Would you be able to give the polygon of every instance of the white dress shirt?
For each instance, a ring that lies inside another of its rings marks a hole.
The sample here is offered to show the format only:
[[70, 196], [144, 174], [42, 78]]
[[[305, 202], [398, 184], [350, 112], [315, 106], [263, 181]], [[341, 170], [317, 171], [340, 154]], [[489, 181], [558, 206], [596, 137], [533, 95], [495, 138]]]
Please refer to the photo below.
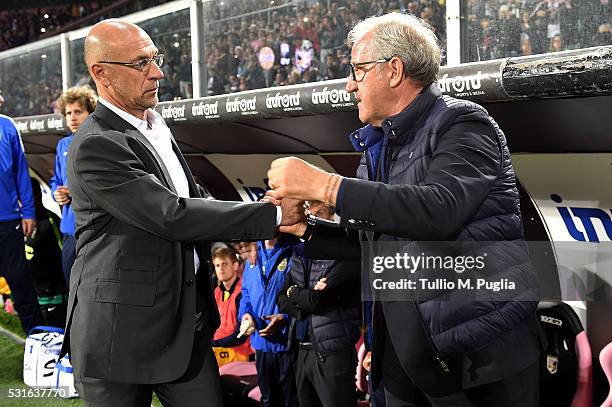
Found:
[[[126, 121], [142, 133], [153, 146], [169, 173], [170, 177], [179, 197], [189, 198], [189, 187], [187, 178], [178, 158], [173, 149], [171, 141], [172, 135], [163, 118], [158, 113], [151, 109], [145, 111], [145, 120], [140, 119], [132, 115], [113, 105], [101, 97], [97, 101], [102, 104]], [[196, 273], [200, 263], [198, 256], [194, 249], [194, 262]]]

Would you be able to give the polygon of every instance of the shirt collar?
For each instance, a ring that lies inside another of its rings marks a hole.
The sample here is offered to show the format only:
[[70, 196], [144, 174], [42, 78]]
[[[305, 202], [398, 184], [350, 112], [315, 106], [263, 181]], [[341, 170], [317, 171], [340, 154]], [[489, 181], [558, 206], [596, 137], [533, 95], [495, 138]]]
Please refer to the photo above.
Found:
[[351, 133], [350, 137], [350, 141], [356, 151], [362, 152], [373, 147], [381, 142], [383, 138], [384, 133], [380, 127], [375, 127], [371, 125], [367, 125]]
[[221, 282], [220, 281], [219, 286], [222, 292], [227, 291], [231, 295], [234, 291], [240, 278], [238, 275], [237, 277], [231, 286], [229, 290], [225, 288], [225, 285]]
[[99, 97], [98, 101], [103, 105], [112, 111], [135, 128], [141, 132], [148, 130], [148, 123], [152, 123], [151, 124], [154, 129], [154, 125], [159, 123], [157, 115], [159, 116], [155, 111], [151, 109], [147, 109], [145, 112], [146, 118], [149, 120], [143, 120], [132, 115], [119, 108], [103, 98]]
[[437, 83], [433, 83], [428, 87], [424, 88], [414, 101], [401, 112], [395, 115], [385, 118], [382, 123], [381, 127], [375, 127], [371, 125], [367, 125], [357, 130], [350, 134], [350, 141], [356, 151], [362, 152], [368, 149], [377, 148], [381, 143], [385, 134], [390, 140], [406, 134], [413, 128], [415, 124], [430, 108], [433, 103], [441, 94]]

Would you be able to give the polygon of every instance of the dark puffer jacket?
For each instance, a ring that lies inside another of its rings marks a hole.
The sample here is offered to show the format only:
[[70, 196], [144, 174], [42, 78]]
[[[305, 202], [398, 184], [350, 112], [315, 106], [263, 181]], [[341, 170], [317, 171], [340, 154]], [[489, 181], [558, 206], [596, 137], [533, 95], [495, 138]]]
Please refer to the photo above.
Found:
[[[518, 286], [511, 294], [505, 293], [502, 301], [494, 296], [484, 301], [476, 301], [457, 291], [445, 292], [443, 296], [417, 300], [417, 314], [421, 320], [434, 352], [443, 358], [456, 359], [485, 348], [531, 320], [537, 307], [538, 291], [534, 270], [530, 263], [524, 242], [516, 180], [504, 134], [482, 106], [470, 102], [442, 96], [435, 83], [423, 90], [416, 100], [402, 112], [383, 121], [381, 130], [367, 126], [350, 135], [356, 149], [365, 153], [357, 171], [358, 179], [344, 179], [339, 189], [337, 211], [344, 227], [366, 231], [360, 235], [364, 241], [391, 242], [403, 251], [419, 251], [417, 241], [455, 241], [504, 242], [489, 245], [490, 270], [498, 276], [512, 278]], [[411, 342], [404, 322], [411, 304], [404, 302], [382, 301], [386, 324], [392, 338], [402, 338], [403, 343]], [[526, 351], [530, 355], [518, 363], [510, 361], [506, 370], [496, 374], [499, 378], [524, 367], [538, 356], [535, 341], [530, 341], [535, 345]], [[367, 152], [372, 145], [372, 132], [382, 132], [382, 150], [378, 166], [369, 165], [374, 157]], [[415, 350], [401, 350], [404, 344], [393, 342], [400, 359]], [[368, 183], [360, 180], [382, 181], [377, 183]]]
[[[359, 325], [361, 321], [359, 306], [360, 297], [359, 278], [359, 262], [349, 261], [305, 260], [295, 252], [292, 258], [290, 272], [285, 282], [285, 289], [295, 284], [297, 288], [292, 291], [290, 299], [286, 295], [286, 289], [281, 291], [278, 299], [280, 312], [285, 312], [298, 319], [308, 319], [310, 328], [309, 334], [315, 350], [321, 357], [354, 346], [360, 336]], [[313, 289], [317, 282], [323, 277], [327, 278], [327, 289], [319, 291]], [[289, 336], [293, 337], [293, 329]]]

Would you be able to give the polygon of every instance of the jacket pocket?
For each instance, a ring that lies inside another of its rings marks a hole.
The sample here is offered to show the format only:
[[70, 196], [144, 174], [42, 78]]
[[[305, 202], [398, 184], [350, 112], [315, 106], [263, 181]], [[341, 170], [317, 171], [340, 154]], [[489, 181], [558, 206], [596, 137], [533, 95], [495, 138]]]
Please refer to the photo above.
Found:
[[97, 279], [95, 292], [94, 301], [98, 302], [119, 304], [139, 306], [152, 306], [155, 301], [156, 291], [157, 285], [153, 283], [139, 282], [129, 282], [107, 279]]

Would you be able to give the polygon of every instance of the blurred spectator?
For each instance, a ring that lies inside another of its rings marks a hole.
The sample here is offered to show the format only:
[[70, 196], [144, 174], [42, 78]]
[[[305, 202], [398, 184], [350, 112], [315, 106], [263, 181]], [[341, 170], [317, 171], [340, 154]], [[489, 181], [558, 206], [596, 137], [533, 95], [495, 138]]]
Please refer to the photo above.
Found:
[[605, 24], [601, 24], [598, 28], [597, 33], [593, 36], [592, 41], [592, 45], [596, 46], [599, 45], [608, 45], [612, 44], [612, 26], [609, 22]]
[[532, 55], [532, 48], [530, 38], [526, 35], [521, 41], [521, 56], [527, 56]]
[[561, 34], [557, 34], [553, 36], [550, 41], [550, 45], [548, 51], [551, 52], [558, 52], [563, 51], [565, 50], [563, 40], [563, 38]]
[[[468, 28], [468, 45], [470, 61], [525, 55], [602, 45], [612, 44], [605, 25], [611, 23], [611, 18], [609, 0], [583, 0], [579, 1], [561, 0], [525, 1], [507, 0], [486, 1], [482, 0], [468, 0], [467, 14]], [[409, 3], [408, 8], [410, 12], [416, 11], [419, 6]]]

